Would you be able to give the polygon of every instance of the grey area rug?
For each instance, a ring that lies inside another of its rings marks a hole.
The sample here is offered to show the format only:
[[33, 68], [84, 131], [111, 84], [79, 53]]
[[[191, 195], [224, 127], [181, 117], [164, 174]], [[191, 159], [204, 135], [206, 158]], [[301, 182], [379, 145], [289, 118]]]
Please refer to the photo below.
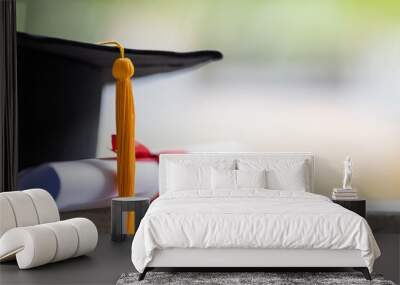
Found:
[[345, 285], [350, 284], [396, 285], [392, 281], [384, 280], [382, 276], [377, 275], [373, 275], [373, 281], [366, 280], [361, 273], [355, 272], [320, 272], [316, 273], [306, 272], [242, 272], [148, 272], [144, 280], [138, 282], [138, 273], [134, 273], [122, 274], [116, 284], [119, 285], [134, 285], [138, 284], [142, 285], [153, 284], [161, 285], [168, 284], [174, 285], [195, 284], [231, 285], [240, 284], [264, 284], [271, 285], [284, 284], [282, 285], [312, 284]]

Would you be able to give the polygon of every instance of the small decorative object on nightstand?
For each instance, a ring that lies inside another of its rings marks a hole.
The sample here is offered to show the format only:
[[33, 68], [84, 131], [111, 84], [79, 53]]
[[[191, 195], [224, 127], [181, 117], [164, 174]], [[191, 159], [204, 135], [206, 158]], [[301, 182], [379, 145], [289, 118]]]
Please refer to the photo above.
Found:
[[344, 200], [339, 200], [333, 199], [332, 201], [337, 204], [341, 205], [343, 207], [356, 213], [364, 218], [366, 218], [366, 200], [362, 199]]
[[126, 229], [127, 213], [133, 211], [135, 214], [135, 228], [137, 229], [149, 206], [150, 202], [150, 198], [146, 197], [135, 196], [131, 197], [118, 197], [112, 199], [111, 208], [111, 224], [112, 228], [111, 231], [112, 241], [123, 241], [126, 236]]
[[344, 162], [343, 181], [342, 188], [334, 188], [332, 194], [332, 201], [337, 204], [338, 204], [347, 209], [356, 213], [366, 219], [366, 201], [362, 199], [359, 199], [357, 190], [352, 187], [353, 165], [351, 157], [347, 156]]
[[343, 200], [358, 200], [358, 195], [357, 190], [352, 187], [352, 175], [353, 171], [352, 169], [353, 165], [352, 160], [350, 156], [347, 156], [344, 162], [343, 179], [343, 181], [342, 188], [334, 188], [333, 191], [332, 195], [332, 199]]

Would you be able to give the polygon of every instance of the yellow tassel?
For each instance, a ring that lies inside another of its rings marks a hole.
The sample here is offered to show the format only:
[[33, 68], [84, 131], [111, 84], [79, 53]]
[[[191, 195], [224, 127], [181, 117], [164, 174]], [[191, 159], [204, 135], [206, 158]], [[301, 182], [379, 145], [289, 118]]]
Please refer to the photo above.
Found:
[[[117, 151], [117, 184], [119, 196], [124, 197], [133, 196], [135, 192], [135, 114], [133, 94], [131, 82], [131, 78], [134, 73], [134, 67], [130, 59], [124, 57], [124, 47], [119, 43], [115, 41], [101, 42], [100, 44], [110, 44], [116, 46], [120, 49], [120, 58], [115, 59], [112, 69], [113, 76], [116, 80], [116, 129]], [[134, 212], [128, 212], [127, 223], [127, 234], [134, 234]]]

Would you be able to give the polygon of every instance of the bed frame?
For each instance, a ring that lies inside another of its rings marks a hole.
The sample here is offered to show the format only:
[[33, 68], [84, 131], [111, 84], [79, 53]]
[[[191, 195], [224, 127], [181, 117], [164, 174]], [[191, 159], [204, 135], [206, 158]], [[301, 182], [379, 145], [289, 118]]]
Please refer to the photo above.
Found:
[[[148, 271], [156, 269], [178, 269], [196, 271], [216, 271], [220, 269], [231, 271], [261, 271], [284, 268], [285, 271], [304, 269], [308, 271], [315, 271], [315, 269], [325, 269], [330, 270], [340, 268], [352, 268], [363, 273], [364, 277], [368, 280], [372, 279], [359, 250], [302, 249], [245, 249], [236, 248], [216, 249], [172, 248], [170, 249], [156, 250], [152, 260], [145, 269], [139, 276], [139, 280], [143, 280]], [[226, 159], [250, 158], [273, 159], [304, 159], [309, 167], [308, 180], [308, 187], [307, 191], [313, 192], [314, 171], [314, 159], [312, 153], [202, 153], [200, 154], [175, 154], [161, 155], [160, 159], [159, 174], [159, 180], [160, 194], [165, 193], [166, 179], [167, 179], [166, 170], [167, 162], [176, 160], [215, 159], [228, 158]]]
[[148, 271], [156, 269], [169, 269], [173, 268], [186, 270], [201, 271], [212, 271], [219, 269], [226, 271], [262, 271], [276, 269], [288, 271], [300, 269], [308, 271], [314, 271], [317, 267], [319, 271], [330, 270], [340, 268], [352, 268], [363, 273], [364, 277], [368, 280], [372, 279], [359, 250], [335, 250], [303, 249], [238, 249], [234, 248], [230, 249], [191, 249], [171, 248], [173, 249], [156, 250], [152, 260], [145, 269], [139, 276], [139, 280], [143, 279]]

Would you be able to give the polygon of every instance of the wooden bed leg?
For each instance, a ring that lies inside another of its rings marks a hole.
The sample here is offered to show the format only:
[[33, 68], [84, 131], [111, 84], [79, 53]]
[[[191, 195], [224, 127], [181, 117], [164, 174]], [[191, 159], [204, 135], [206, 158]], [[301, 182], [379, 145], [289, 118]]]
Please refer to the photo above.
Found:
[[145, 277], [148, 270], [146, 267], [143, 272], [139, 274], [138, 281], [142, 281]]
[[353, 269], [356, 269], [354, 270], [360, 271], [362, 272], [366, 280], [372, 280], [371, 276], [367, 267], [358, 267]]

